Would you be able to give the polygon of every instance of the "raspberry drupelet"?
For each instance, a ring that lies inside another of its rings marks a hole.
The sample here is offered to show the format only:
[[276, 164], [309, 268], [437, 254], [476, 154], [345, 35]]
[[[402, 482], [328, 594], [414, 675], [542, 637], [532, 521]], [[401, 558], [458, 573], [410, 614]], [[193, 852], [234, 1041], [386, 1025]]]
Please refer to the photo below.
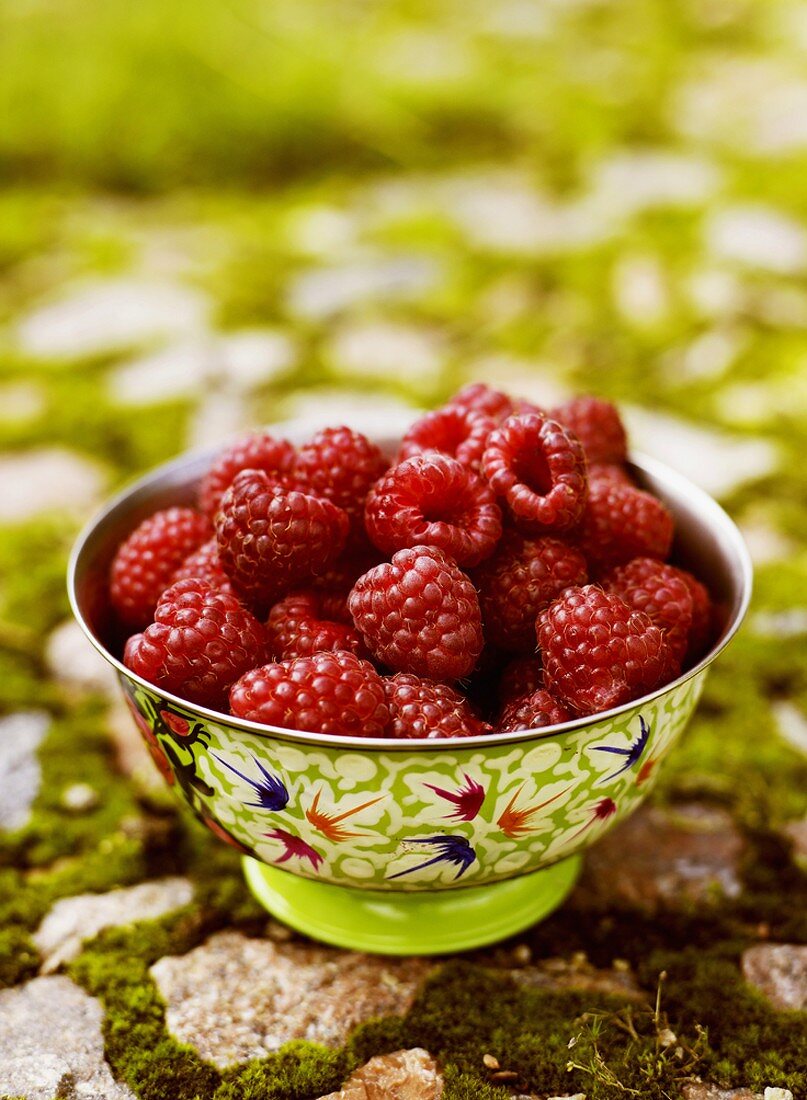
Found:
[[521, 696], [530, 695], [544, 686], [543, 671], [540, 658], [535, 656], [514, 658], [505, 666], [500, 675], [497, 691], [497, 695], [500, 706], [503, 707]]
[[512, 414], [514, 407], [513, 402], [509, 396], [488, 386], [481, 382], [467, 384], [448, 400], [447, 405], [481, 413], [498, 423]]
[[592, 396], [578, 396], [551, 410], [549, 415], [577, 436], [583, 447], [589, 464], [623, 464], [627, 458], [627, 436], [618, 411], [611, 402]]
[[573, 715], [562, 703], [551, 695], [547, 690], [541, 688], [513, 700], [504, 707], [495, 728], [502, 733], [533, 729], [562, 723], [571, 720]]
[[643, 612], [632, 610], [621, 598], [592, 585], [569, 589], [538, 617], [536, 634], [543, 664], [546, 688], [562, 702], [582, 716], [613, 708], [654, 690], [670, 680], [676, 673], [676, 664], [661, 630]]
[[205, 517], [195, 510], [184, 507], [173, 507], [157, 512], [143, 521], [118, 548], [111, 566], [109, 588], [111, 602], [121, 623], [129, 628], [141, 629], [150, 622], [159, 598], [187, 557], [197, 549], [211, 534], [210, 524]]
[[389, 463], [379, 447], [362, 434], [346, 426], [321, 430], [299, 452], [295, 467], [295, 474], [300, 488], [314, 496], [325, 499], [345, 511], [349, 518], [352, 532], [360, 536], [364, 534], [363, 524], [365, 500], [371, 487], [387, 470]]
[[398, 455], [398, 462], [429, 451], [436, 451], [454, 458], [469, 469], [478, 472], [488, 437], [496, 426], [496, 421], [483, 413], [458, 406], [449, 405], [429, 413], [414, 423], [404, 436]]
[[235, 716], [266, 725], [311, 732], [357, 737], [382, 737], [386, 735], [390, 717], [382, 680], [372, 665], [349, 652], [323, 652], [270, 664], [250, 670], [233, 685], [230, 692], [231, 711]]
[[145, 631], [130, 638], [125, 647], [124, 662], [127, 667], [158, 688], [178, 695], [191, 702], [218, 709], [225, 707], [229, 686], [246, 671], [267, 658], [265, 629], [235, 596], [197, 578], [178, 581], [163, 593], [156, 608], [154, 621]]
[[410, 672], [439, 681], [451, 682], [468, 676], [475, 666], [483, 647], [482, 622], [476, 590], [467, 576], [441, 550], [428, 546], [418, 546], [396, 552], [390, 562], [376, 567], [357, 580], [348, 602], [353, 621], [368, 649], [378, 661], [397, 671]]
[[586, 558], [593, 576], [599, 576], [616, 566], [626, 563], [635, 557], [653, 557], [663, 561], [669, 555], [674, 532], [674, 522], [671, 514], [661, 501], [645, 491], [610, 480], [598, 480], [591, 484], [587, 503], [580, 526], [575, 533], [575, 538]]
[[619, 596], [632, 608], [643, 612], [664, 631], [667, 643], [680, 669], [687, 651], [692, 624], [693, 598], [689, 587], [676, 568], [652, 558], [635, 558], [626, 565], [618, 567], [604, 576], [601, 583], [604, 589]]
[[192, 577], [196, 577], [207, 581], [223, 591], [233, 592], [232, 584], [222, 568], [219, 558], [217, 540], [213, 537], [203, 544], [185, 559], [180, 567], [174, 574], [172, 578], [172, 583]]
[[348, 535], [348, 519], [344, 511], [328, 501], [297, 491], [280, 488], [261, 470], [246, 470], [238, 473], [222, 500], [216, 519], [216, 532], [221, 564], [239, 592], [259, 608], [283, 596], [294, 586], [307, 583], [309, 579], [324, 571], [340, 554]]
[[537, 615], [567, 587], [585, 584], [588, 580], [586, 562], [580, 550], [568, 543], [556, 538], [527, 538], [510, 529], [505, 532], [494, 556], [479, 567], [473, 578], [478, 589], [486, 639], [502, 649], [513, 653], [532, 653], [535, 647], [535, 620]]
[[446, 684], [438, 684], [409, 673], [399, 673], [383, 679], [390, 714], [390, 724], [387, 735], [398, 738], [424, 739], [477, 736], [491, 731], [491, 727], [477, 716], [466, 698]]
[[368, 497], [366, 508], [366, 525], [368, 534], [376, 547], [386, 553], [418, 545], [430, 545], [442, 550], [462, 566], [474, 566], [492, 553], [501, 535], [501, 513], [490, 486], [455, 459], [436, 451], [410, 458], [391, 469], [376, 485]]
[[270, 651], [276, 660], [283, 660], [310, 655], [316, 652], [341, 650], [350, 651], [360, 656], [366, 656], [365, 648], [360, 637], [352, 625], [335, 618], [331, 612], [344, 616], [347, 612], [345, 601], [341, 601], [341, 608], [333, 603], [333, 598], [314, 590], [309, 590], [290, 594], [273, 606], [267, 621], [267, 633]]
[[261, 470], [275, 483], [288, 488], [294, 487], [293, 470], [296, 458], [295, 448], [288, 441], [276, 438], [268, 432], [262, 431], [242, 436], [221, 452], [201, 482], [199, 493], [199, 507], [213, 522], [224, 495], [238, 473], [247, 469]]
[[526, 534], [535, 534], [567, 531], [578, 523], [585, 507], [587, 491], [586, 462], [582, 446], [575, 437], [555, 421], [536, 413], [510, 417], [489, 437], [482, 464], [483, 472], [497, 496], [502, 497], [516, 527]]

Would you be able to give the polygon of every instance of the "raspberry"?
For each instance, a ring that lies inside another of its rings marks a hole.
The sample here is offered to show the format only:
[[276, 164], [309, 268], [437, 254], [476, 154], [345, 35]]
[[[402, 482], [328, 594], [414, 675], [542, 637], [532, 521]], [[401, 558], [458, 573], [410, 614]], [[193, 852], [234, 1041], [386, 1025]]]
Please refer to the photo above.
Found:
[[288, 488], [293, 488], [293, 472], [296, 456], [294, 447], [288, 441], [276, 438], [264, 431], [246, 435], [237, 440], [221, 453], [201, 482], [199, 493], [199, 507], [213, 521], [225, 493], [238, 473], [247, 469], [263, 470], [274, 482]]
[[690, 573], [682, 569], [676, 569], [677, 574], [687, 586], [693, 601], [692, 619], [686, 656], [687, 663], [691, 664], [701, 657], [708, 647], [712, 633], [712, 603], [708, 592], [704, 585]]
[[517, 698], [505, 706], [496, 727], [498, 732], [513, 732], [521, 730], [529, 730], [570, 721], [573, 716], [566, 707], [544, 689], [540, 689]]
[[621, 598], [593, 585], [569, 589], [538, 617], [537, 638], [542, 657], [547, 689], [569, 707], [584, 715], [608, 710], [654, 690], [670, 680], [676, 674], [675, 664], [662, 632], [643, 612], [632, 610]]
[[171, 582], [174, 574], [186, 558], [210, 536], [210, 526], [206, 518], [191, 508], [172, 507], [154, 514], [142, 522], [118, 548], [110, 569], [110, 600], [122, 623], [131, 628], [143, 628], [150, 622], [160, 595]]
[[398, 462], [428, 451], [436, 451], [454, 458], [468, 468], [478, 472], [488, 436], [496, 426], [496, 422], [485, 414], [458, 406], [449, 405], [443, 408], [427, 414], [413, 424], [403, 438], [398, 457]]
[[453, 458], [435, 451], [408, 459], [391, 469], [369, 494], [366, 509], [366, 526], [370, 538], [379, 549], [390, 554], [397, 550], [418, 545], [430, 545], [442, 550], [460, 565], [474, 566], [491, 554], [501, 534], [501, 514], [492, 492], [486, 483]]
[[294, 585], [304, 583], [323, 570], [339, 556], [347, 537], [348, 519], [344, 512], [328, 501], [274, 485], [267, 474], [258, 470], [245, 470], [238, 474], [222, 500], [216, 519], [216, 530], [221, 564], [238, 589], [258, 605], [269, 603], [286, 593]]
[[611, 402], [592, 396], [581, 396], [568, 401], [551, 411], [550, 415], [577, 436], [583, 446], [588, 462], [621, 464], [627, 459], [627, 436], [618, 411]]
[[535, 647], [535, 620], [537, 615], [568, 586], [585, 584], [588, 578], [585, 558], [579, 550], [565, 542], [551, 537], [529, 539], [514, 531], [506, 531], [494, 556], [481, 566], [474, 577], [478, 591], [487, 640], [505, 650], [518, 653], [533, 652]]
[[330, 602], [325, 595], [312, 590], [295, 593], [287, 596], [273, 607], [267, 622], [267, 629], [270, 651], [277, 660], [308, 656], [316, 652], [346, 650], [364, 657], [365, 651], [361, 639], [353, 627], [331, 618], [325, 608]]
[[266, 725], [317, 733], [364, 737], [385, 737], [390, 718], [382, 679], [369, 663], [348, 652], [321, 652], [313, 655], [266, 665], [248, 672], [232, 686], [230, 693], [231, 712], [236, 716]]
[[497, 692], [500, 705], [505, 706], [521, 696], [529, 695], [544, 687], [543, 671], [540, 659], [533, 656], [514, 659], [507, 664], [501, 674]]
[[475, 715], [467, 700], [447, 684], [437, 684], [408, 673], [400, 673], [383, 679], [391, 721], [387, 736], [398, 738], [429, 739], [433, 738], [474, 736], [490, 732], [490, 727]]
[[182, 564], [172, 577], [172, 583], [192, 577], [199, 578], [209, 582], [222, 591], [233, 592], [232, 584], [222, 568], [219, 558], [217, 541], [214, 537], [204, 543], [184, 560]]
[[157, 605], [154, 622], [142, 633], [133, 636], [126, 643], [124, 661], [127, 667], [158, 688], [174, 693], [191, 702], [215, 708], [224, 708], [230, 685], [246, 671], [266, 659], [266, 637], [264, 628], [233, 594], [224, 592], [203, 580], [192, 578], [177, 582], [164, 592]]
[[664, 631], [667, 643], [679, 667], [686, 653], [692, 621], [693, 599], [689, 587], [676, 568], [651, 558], [635, 558], [626, 565], [617, 568], [606, 575], [602, 581], [602, 588], [621, 597], [632, 609], [642, 611], [658, 626]]
[[316, 434], [311, 441], [300, 450], [295, 469], [300, 488], [314, 496], [326, 499], [347, 513], [353, 530], [364, 534], [363, 520], [365, 500], [371, 487], [387, 470], [389, 463], [380, 449], [362, 434], [347, 427], [325, 428]]
[[590, 486], [589, 498], [577, 536], [578, 542], [587, 559], [592, 573], [598, 575], [635, 557], [652, 557], [664, 560], [670, 552], [674, 530], [673, 518], [663, 503], [647, 492], [609, 480], [598, 480]]
[[635, 485], [626, 466], [620, 464], [610, 463], [590, 463], [588, 467], [588, 476], [590, 484], [596, 480], [611, 480], [626, 485]]
[[476, 591], [467, 576], [437, 548], [422, 545], [396, 552], [390, 563], [381, 564], [359, 578], [349, 598], [348, 605], [355, 624], [370, 651], [376, 658], [396, 671], [411, 672], [440, 681], [458, 680], [472, 672], [483, 647], [482, 623]]
[[484, 383], [479, 382], [466, 385], [449, 400], [448, 406], [458, 407], [468, 410], [481, 413], [491, 418], [497, 423], [510, 416], [513, 411], [513, 403], [507, 395], [489, 387]]
[[516, 527], [529, 535], [549, 530], [563, 531], [572, 527], [579, 521], [585, 505], [587, 488], [585, 456], [580, 442], [556, 422], [536, 414], [508, 418], [490, 437], [483, 457], [482, 470], [497, 495], [504, 497]]

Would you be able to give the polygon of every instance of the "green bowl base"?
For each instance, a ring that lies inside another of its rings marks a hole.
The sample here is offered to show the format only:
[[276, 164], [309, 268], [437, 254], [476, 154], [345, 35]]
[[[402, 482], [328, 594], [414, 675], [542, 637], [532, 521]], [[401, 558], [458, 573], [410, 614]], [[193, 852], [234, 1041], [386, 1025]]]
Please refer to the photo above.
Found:
[[511, 936], [547, 916], [564, 900], [579, 874], [582, 860], [578, 854], [525, 876], [481, 886], [422, 892], [381, 891], [340, 886], [293, 875], [247, 856], [243, 857], [244, 876], [252, 893], [271, 914], [299, 932], [326, 943], [355, 950], [392, 955], [425, 955], [449, 953], [483, 946]]

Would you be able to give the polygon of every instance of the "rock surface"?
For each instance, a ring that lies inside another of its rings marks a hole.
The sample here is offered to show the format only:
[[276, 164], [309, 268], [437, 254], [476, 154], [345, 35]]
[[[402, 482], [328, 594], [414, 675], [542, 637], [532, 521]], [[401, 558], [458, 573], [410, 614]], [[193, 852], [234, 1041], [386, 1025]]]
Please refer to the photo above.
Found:
[[16, 713], [0, 719], [0, 829], [12, 829], [22, 827], [28, 819], [32, 804], [39, 790], [41, 779], [41, 772], [36, 750], [46, 733], [50, 722], [50, 716], [44, 711], [29, 711]]
[[761, 1100], [761, 1095], [744, 1088], [724, 1090], [708, 1083], [696, 1082], [684, 1086], [682, 1092], [682, 1100]]
[[181, 1041], [194, 1045], [200, 1055], [221, 1067], [267, 1054], [293, 1039], [304, 1039], [329, 1045], [340, 1044], [354, 1026], [373, 1016], [405, 1013], [432, 966], [423, 959], [390, 959], [334, 950], [311, 943], [277, 943], [247, 938], [240, 933], [227, 931], [215, 935], [185, 956], [162, 958], [150, 970], [167, 1004], [166, 1019], [169, 1030]]
[[71, 1100], [134, 1100], [131, 1091], [115, 1082], [104, 1058], [104, 1044], [101, 1029], [102, 1009], [98, 1000], [89, 996], [65, 976], [49, 976], [35, 979], [25, 985], [0, 992], [0, 1094], [32, 1100], [52, 1100], [56, 1096]]
[[773, 1006], [780, 1009], [807, 1009], [807, 945], [776, 944], [766, 943], [756, 945], [746, 950], [742, 957], [742, 971], [746, 980], [766, 996]]
[[193, 887], [186, 878], [172, 876], [101, 894], [86, 894], [60, 899], [45, 917], [32, 938], [43, 957], [42, 973], [50, 973], [79, 953], [83, 941], [94, 936], [103, 929], [155, 918], [189, 903], [193, 895]]
[[92, 646], [75, 620], [71, 619], [65, 621], [53, 630], [47, 641], [45, 656], [48, 668], [56, 681], [84, 690], [92, 690], [104, 693], [117, 692], [117, 678], [113, 669]]
[[597, 994], [605, 994], [639, 1002], [647, 999], [639, 987], [634, 974], [627, 968], [600, 969], [591, 965], [585, 957], [581, 955], [568, 960], [561, 958], [548, 958], [527, 966], [509, 970], [509, 974], [517, 985], [528, 988], [553, 989], [557, 990], [574, 989]]
[[741, 890], [739, 863], [743, 848], [742, 839], [728, 814], [723, 810], [697, 803], [687, 803], [668, 808], [645, 806], [588, 852], [582, 876], [570, 902], [579, 908], [606, 908], [613, 905], [636, 906], [649, 911], [706, 905], [716, 896], [737, 897]]
[[413, 1048], [375, 1057], [354, 1072], [339, 1091], [328, 1094], [319, 1100], [439, 1100], [443, 1093], [443, 1080], [436, 1063], [429, 1053], [421, 1048]]
[[86, 511], [98, 502], [104, 481], [100, 467], [77, 454], [59, 447], [49, 447], [0, 457], [0, 522], [20, 522], [48, 510]]

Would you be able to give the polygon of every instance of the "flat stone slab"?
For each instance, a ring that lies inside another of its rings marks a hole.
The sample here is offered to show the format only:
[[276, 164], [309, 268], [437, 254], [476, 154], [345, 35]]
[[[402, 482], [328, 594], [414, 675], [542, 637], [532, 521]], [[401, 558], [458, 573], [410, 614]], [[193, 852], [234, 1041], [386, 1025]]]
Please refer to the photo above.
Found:
[[650, 911], [705, 905], [719, 896], [734, 898], [741, 893], [739, 866], [744, 844], [729, 814], [724, 810], [698, 803], [687, 803], [664, 808], [652, 806], [642, 808], [587, 853], [583, 874], [569, 903], [579, 908], [636, 907]]
[[439, 1100], [443, 1093], [444, 1083], [436, 1062], [427, 1051], [421, 1048], [412, 1048], [374, 1057], [353, 1073], [340, 1090], [329, 1094], [319, 1100]]
[[112, 668], [92, 646], [75, 620], [70, 618], [57, 626], [48, 637], [45, 653], [46, 663], [51, 674], [56, 681], [78, 689], [111, 694], [118, 691], [116, 674]]
[[138, 921], [157, 918], [190, 902], [193, 895], [193, 887], [189, 880], [176, 875], [101, 894], [86, 894], [60, 899], [47, 914], [32, 938], [43, 957], [41, 972], [49, 974], [80, 953], [82, 941], [94, 936], [105, 928], [125, 925]]
[[0, 829], [10, 830], [22, 827], [28, 820], [33, 802], [39, 790], [41, 779], [41, 771], [36, 751], [50, 724], [50, 717], [45, 711], [24, 711], [0, 719], [0, 824]]
[[767, 997], [774, 1007], [785, 1010], [791, 1009], [802, 1010], [807, 1009], [807, 945], [778, 944], [766, 943], [755, 945], [744, 952], [742, 958], [742, 971], [745, 979]]
[[682, 1092], [682, 1100], [762, 1100], [761, 1095], [745, 1088], [723, 1090], [709, 1083], [696, 1082], [684, 1086]]
[[0, 992], [0, 1094], [32, 1100], [52, 1100], [56, 1096], [71, 1100], [134, 1100], [133, 1094], [124, 1086], [117, 1083], [104, 1059], [104, 1045], [101, 1028], [103, 1014], [100, 1002], [86, 993], [65, 976], [38, 977], [25, 985]]
[[279, 943], [246, 937], [235, 931], [219, 932], [184, 956], [162, 958], [150, 970], [167, 1005], [166, 1024], [176, 1038], [195, 1047], [201, 1056], [222, 1068], [275, 1051], [291, 1039], [304, 1039], [327, 1045], [340, 1045], [354, 1026], [372, 1017], [405, 1013], [433, 965], [419, 958], [393, 959], [340, 951], [313, 944]]
[[100, 498], [105, 479], [99, 465], [59, 446], [0, 456], [0, 522], [20, 522], [46, 511], [85, 511], [96, 504]]

